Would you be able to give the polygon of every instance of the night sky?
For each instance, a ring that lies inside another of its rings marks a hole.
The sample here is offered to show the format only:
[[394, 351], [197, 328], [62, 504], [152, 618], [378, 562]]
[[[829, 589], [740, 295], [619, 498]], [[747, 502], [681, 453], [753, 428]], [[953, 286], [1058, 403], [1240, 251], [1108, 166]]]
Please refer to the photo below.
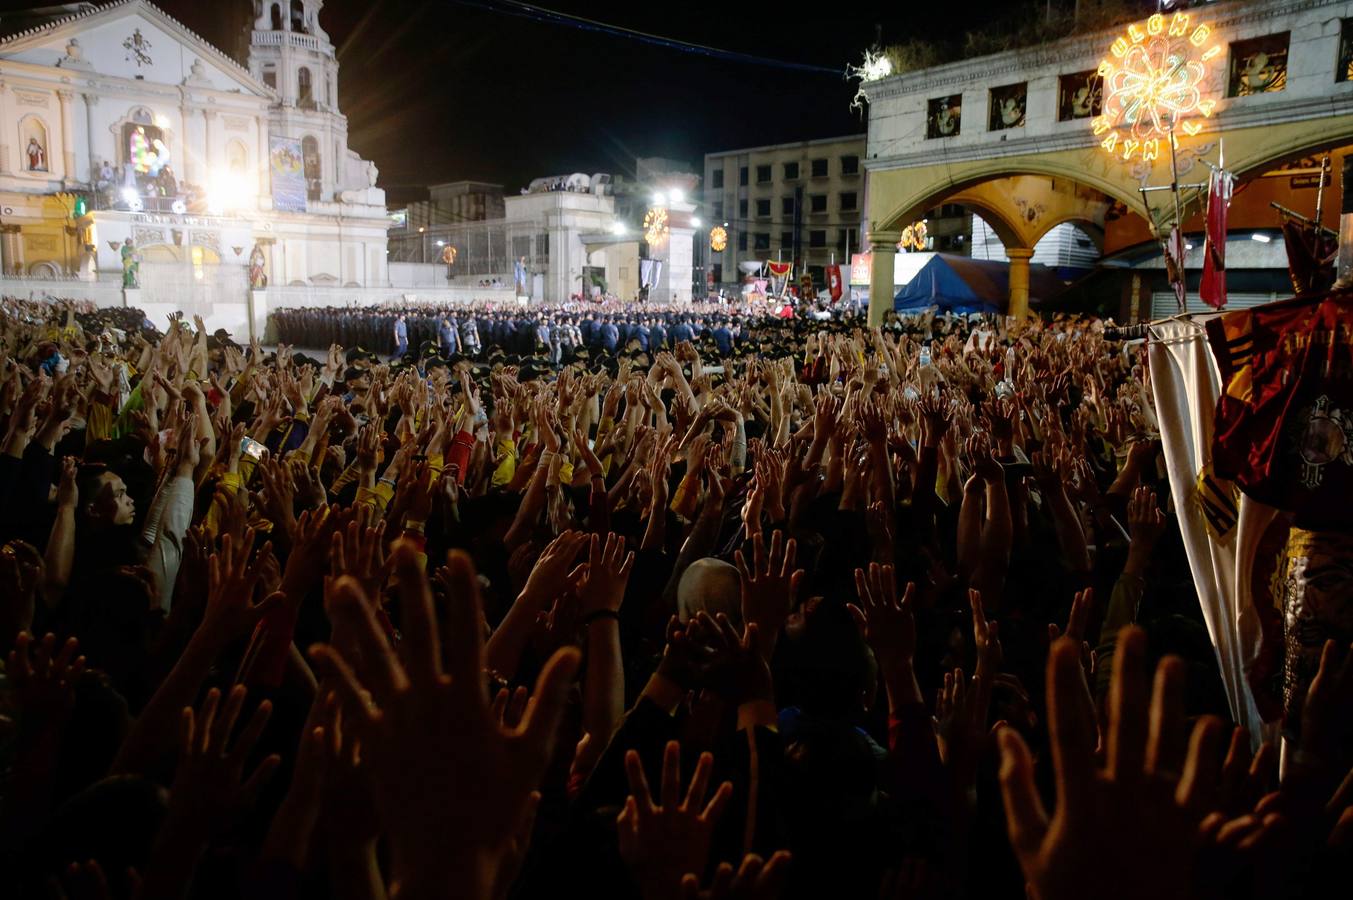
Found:
[[[627, 171], [636, 155], [687, 159], [699, 169], [704, 152], [864, 132], [866, 119], [849, 105], [855, 89], [841, 74], [796, 72], [769, 66], [721, 61], [612, 36], [488, 11], [498, 0], [327, 0], [319, 20], [339, 50], [339, 106], [349, 119], [350, 146], [377, 165], [391, 204], [418, 197], [422, 185], [469, 178], [503, 183], [511, 193], [534, 177], [576, 171]], [[988, 10], [1009, 10], [1008, 0], [976, 0], [947, 6], [914, 2], [800, 6], [790, 3], [652, 3], [546, 0], [545, 7], [665, 37], [766, 57], [828, 67], [840, 73], [874, 42], [878, 24], [886, 44], [910, 37], [954, 39], [982, 22]], [[159, 0], [158, 5], [219, 47], [238, 56], [253, 4], [246, 0]], [[0, 0], [0, 10], [42, 5]]]

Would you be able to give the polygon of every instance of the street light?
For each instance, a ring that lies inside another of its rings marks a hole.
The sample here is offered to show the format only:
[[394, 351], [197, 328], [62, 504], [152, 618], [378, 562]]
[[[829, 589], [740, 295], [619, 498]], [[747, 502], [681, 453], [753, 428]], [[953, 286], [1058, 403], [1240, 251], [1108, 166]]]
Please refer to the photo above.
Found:
[[701, 219], [698, 217], [691, 217], [690, 223], [692, 227], [697, 228], [701, 227]]
[[656, 192], [652, 197], [652, 205], [656, 207], [665, 206], [668, 201], [667, 195], [662, 192]]
[[670, 200], [674, 203], [680, 203], [684, 201], [684, 192], [678, 188], [679, 189], [672, 189], [669, 193]]

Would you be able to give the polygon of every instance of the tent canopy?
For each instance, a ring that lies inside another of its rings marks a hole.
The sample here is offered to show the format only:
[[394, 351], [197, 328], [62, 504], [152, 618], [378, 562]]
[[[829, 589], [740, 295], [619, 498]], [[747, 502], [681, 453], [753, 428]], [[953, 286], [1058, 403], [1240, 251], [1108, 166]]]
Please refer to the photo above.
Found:
[[[942, 311], [961, 313], [1003, 311], [1008, 304], [1009, 284], [1009, 263], [1002, 261], [990, 261], [949, 254], [936, 254], [895, 296], [894, 308], [898, 311], [917, 311], [937, 307]], [[1050, 299], [1062, 291], [1065, 287], [1052, 270], [1040, 264], [1030, 264], [1030, 304]]]

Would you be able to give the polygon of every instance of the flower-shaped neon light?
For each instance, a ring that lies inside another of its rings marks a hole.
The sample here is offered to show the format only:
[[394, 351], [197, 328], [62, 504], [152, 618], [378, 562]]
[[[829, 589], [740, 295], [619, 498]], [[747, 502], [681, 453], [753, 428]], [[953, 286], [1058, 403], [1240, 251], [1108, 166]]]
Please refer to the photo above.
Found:
[[727, 246], [727, 231], [721, 226], [715, 226], [710, 231], [710, 247], [713, 252], [723, 252]]
[[1202, 84], [1207, 73], [1207, 63], [1220, 53], [1220, 45], [1207, 46], [1212, 29], [1205, 24], [1192, 27], [1187, 14], [1177, 13], [1168, 21], [1162, 14], [1154, 15], [1144, 23], [1131, 25], [1110, 47], [1110, 54], [1101, 61], [1098, 71], [1104, 85], [1103, 113], [1092, 121], [1093, 132], [1102, 137], [1101, 148], [1128, 161], [1138, 158], [1149, 163], [1160, 156], [1163, 140], [1170, 140], [1176, 129], [1192, 136], [1200, 131], [1200, 125], [1191, 119], [1210, 116], [1216, 101], [1204, 98]]

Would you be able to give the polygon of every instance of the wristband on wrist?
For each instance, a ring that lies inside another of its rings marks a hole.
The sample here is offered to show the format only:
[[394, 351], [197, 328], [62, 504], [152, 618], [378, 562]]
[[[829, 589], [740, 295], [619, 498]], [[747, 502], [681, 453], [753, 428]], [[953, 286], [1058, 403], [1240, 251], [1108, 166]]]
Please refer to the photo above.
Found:
[[582, 617], [581, 622], [584, 626], [588, 626], [594, 622], [606, 618], [613, 619], [618, 622], [620, 618], [618, 611], [607, 609], [600, 609], [592, 612]]
[[407, 531], [412, 531], [420, 533], [424, 533], [426, 522], [422, 520], [417, 520], [410, 518], [406, 518], [404, 528]]

